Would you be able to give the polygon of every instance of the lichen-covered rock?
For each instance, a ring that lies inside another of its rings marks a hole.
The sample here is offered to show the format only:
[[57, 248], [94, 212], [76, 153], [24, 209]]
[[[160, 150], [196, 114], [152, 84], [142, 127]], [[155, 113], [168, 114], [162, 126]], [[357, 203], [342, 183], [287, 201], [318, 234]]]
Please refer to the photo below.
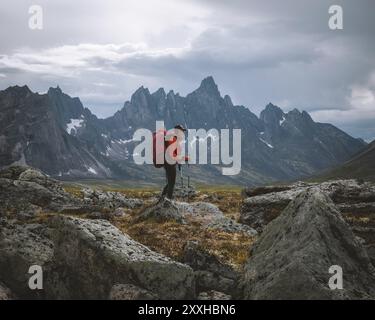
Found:
[[370, 183], [362, 183], [353, 179], [351, 180], [343, 180], [329, 181], [321, 183], [308, 183], [300, 182], [287, 186], [271, 186], [252, 189], [245, 189], [243, 193], [248, 197], [244, 199], [242, 207], [239, 221], [250, 226], [258, 231], [262, 231], [265, 225], [277, 217], [286, 207], [294, 199], [301, 193], [312, 187], [318, 188], [328, 196], [336, 203], [342, 212], [361, 212], [375, 208], [375, 186]]
[[125, 235], [107, 221], [103, 220], [88, 220], [69, 217], [57, 216], [51, 220], [51, 226], [55, 231], [55, 252], [53, 262], [53, 267], [50, 279], [49, 292], [52, 297], [60, 296], [66, 294], [63, 298], [84, 299], [107, 299], [113, 286], [117, 284], [132, 284], [154, 293], [161, 299], [176, 299], [193, 298], [195, 294], [195, 284], [193, 270], [188, 266], [174, 261], [160, 254], [156, 253]]
[[220, 211], [218, 207], [210, 203], [202, 202], [196, 202], [192, 203], [173, 201], [166, 198], [148, 207], [141, 213], [140, 218], [141, 219], [153, 218], [157, 220], [163, 221], [170, 220], [174, 220], [178, 222], [186, 222], [186, 219], [193, 220], [202, 224], [206, 224], [213, 221], [215, 219], [224, 217], [224, 214]]
[[[311, 188], [297, 196], [280, 215], [268, 225], [253, 248], [242, 279], [244, 298], [249, 299], [370, 299], [375, 297], [375, 271], [365, 250], [357, 240], [329, 197], [318, 188]], [[329, 278], [333, 275], [329, 273], [329, 268], [334, 265], [339, 265], [343, 271], [343, 289], [331, 290], [328, 285]]]
[[198, 193], [194, 187], [195, 186], [189, 185], [189, 186], [185, 184], [186, 185], [183, 185], [179, 184], [175, 186], [174, 195], [175, 197], [185, 199], [191, 199], [195, 197]]
[[181, 202], [177, 202], [177, 205], [180, 210], [185, 217], [190, 216], [196, 220], [201, 219], [203, 223], [205, 221], [210, 221], [215, 218], [218, 217], [223, 217], [224, 215], [222, 211], [215, 205], [207, 202], [197, 202], [191, 203]]
[[244, 200], [242, 205], [240, 218], [239, 221], [244, 224], [246, 224], [258, 231], [262, 231], [264, 226], [266, 225], [280, 214], [283, 209], [299, 194], [305, 190], [300, 188], [283, 191], [267, 193], [265, 194], [249, 197]]
[[156, 300], [158, 299], [157, 295], [156, 295], [149, 291], [141, 288], [137, 286], [130, 284], [115, 284], [111, 289], [109, 296], [109, 300]]
[[129, 198], [123, 194], [119, 192], [99, 190], [99, 189], [94, 190], [90, 188], [83, 188], [82, 192], [83, 192], [85, 202], [91, 203], [91, 204], [112, 209], [120, 208], [120, 207], [133, 209], [142, 206], [143, 201], [139, 199]]
[[202, 292], [198, 294], [197, 300], [230, 300], [233, 298], [229, 295], [225, 294], [225, 293], [212, 290], [204, 292]]
[[76, 205], [80, 204], [80, 201], [64, 191], [60, 182], [50, 178], [39, 171], [31, 168], [18, 166], [6, 168], [0, 171], [0, 207], [3, 212], [12, 211], [20, 212], [25, 211], [30, 211], [34, 206], [57, 211], [64, 205]]
[[184, 217], [180, 206], [174, 201], [165, 198], [150, 206], [145, 208], [141, 213], [139, 217], [138, 216], [138, 221], [146, 220], [149, 219], [153, 219], [160, 222], [169, 221], [171, 220], [180, 223], [185, 223]]
[[20, 213], [19, 217], [24, 220], [32, 218], [35, 212], [40, 208], [65, 214], [78, 214], [94, 212], [106, 212], [111, 211], [115, 212], [119, 208], [127, 208], [132, 209], [143, 205], [143, 200], [130, 198], [118, 192], [109, 192], [87, 188], [83, 188], [84, 200], [65, 191], [61, 183], [37, 170], [29, 167], [17, 166], [12, 166], [7, 168], [0, 170], [0, 209], [1, 207], [0, 216], [8, 212], [15, 213]]
[[8, 179], [13, 180], [17, 180], [21, 173], [22, 173], [30, 168], [31, 167], [18, 165], [14, 165], [12, 166], [4, 167], [4, 168], [0, 170], [0, 178]]
[[53, 254], [53, 244], [49, 237], [49, 231], [46, 227], [39, 224], [19, 224], [15, 222], [4, 219], [0, 219], [0, 276], [5, 283], [12, 291], [16, 295], [21, 298], [44, 298], [44, 292], [38, 290], [34, 291], [29, 289], [28, 282], [31, 275], [27, 272], [32, 265], [38, 265], [43, 268], [52, 260]]
[[161, 222], [172, 220], [181, 223], [196, 223], [200, 225], [204, 228], [220, 230], [225, 232], [236, 233], [245, 233], [251, 236], [255, 236], [258, 232], [247, 225], [241, 224], [225, 216], [221, 210], [216, 205], [205, 202], [196, 202], [192, 203], [172, 201], [165, 199], [146, 208], [139, 216], [138, 221], [149, 219], [154, 219]]
[[256, 196], [261, 195], [278, 192], [290, 190], [293, 187], [289, 186], [285, 185], [286, 186], [281, 185], [281, 186], [278, 185], [274, 186], [270, 185], [272, 186], [254, 187], [247, 187], [242, 190], [242, 195], [245, 197], [252, 197]]

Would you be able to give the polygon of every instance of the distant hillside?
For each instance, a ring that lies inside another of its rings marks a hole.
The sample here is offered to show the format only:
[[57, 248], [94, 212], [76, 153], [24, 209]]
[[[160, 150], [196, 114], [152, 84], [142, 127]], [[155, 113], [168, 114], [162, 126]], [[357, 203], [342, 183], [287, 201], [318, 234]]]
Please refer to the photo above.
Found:
[[365, 148], [365, 149], [350, 160], [342, 165], [332, 170], [325, 173], [321, 176], [322, 179], [341, 178], [358, 178], [375, 181], [375, 140]]

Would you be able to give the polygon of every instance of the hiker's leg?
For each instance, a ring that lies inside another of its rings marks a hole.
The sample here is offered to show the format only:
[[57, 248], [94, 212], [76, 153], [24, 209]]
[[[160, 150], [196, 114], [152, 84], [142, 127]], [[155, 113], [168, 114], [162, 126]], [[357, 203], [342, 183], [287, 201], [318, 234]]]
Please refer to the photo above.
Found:
[[161, 197], [163, 197], [167, 194], [168, 186], [168, 182], [164, 187], [162, 193], [161, 192]]
[[167, 187], [167, 197], [172, 200], [173, 196], [174, 189], [176, 177], [176, 165], [166, 165], [167, 179], [168, 182]]
[[165, 171], [166, 175], [166, 179], [167, 183], [164, 187], [161, 194], [161, 198], [160, 196], [161, 199], [164, 198], [167, 193], [168, 189], [168, 174], [166, 166], [164, 166]]

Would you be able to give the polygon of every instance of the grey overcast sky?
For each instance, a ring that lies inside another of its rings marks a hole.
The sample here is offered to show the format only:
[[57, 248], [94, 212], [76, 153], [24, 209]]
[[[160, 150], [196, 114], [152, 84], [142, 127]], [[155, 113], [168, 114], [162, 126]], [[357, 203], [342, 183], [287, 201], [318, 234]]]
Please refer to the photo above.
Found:
[[[50, 86], [58, 85], [68, 94], [80, 97], [84, 105], [100, 117], [106, 117], [117, 111], [141, 84], [153, 91], [161, 87], [184, 95], [195, 89], [204, 77], [212, 74], [222, 94], [229, 94], [235, 104], [245, 105], [258, 114], [269, 101], [287, 110], [295, 108], [308, 111], [316, 121], [333, 123], [354, 136], [369, 140], [375, 137], [375, 0], [367, 0], [182, 0], [0, 0], [0, 90], [12, 85], [27, 84], [33, 91], [46, 92]], [[328, 26], [328, 8], [334, 4], [341, 5], [344, 13], [344, 29], [332, 31]], [[32, 30], [28, 28], [29, 6], [37, 4], [43, 8], [43, 30]]]

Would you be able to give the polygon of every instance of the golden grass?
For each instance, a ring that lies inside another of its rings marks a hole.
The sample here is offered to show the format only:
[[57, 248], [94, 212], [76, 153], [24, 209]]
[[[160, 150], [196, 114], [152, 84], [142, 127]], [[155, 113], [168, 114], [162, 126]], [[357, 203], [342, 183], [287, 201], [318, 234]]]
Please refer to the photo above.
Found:
[[[181, 224], [171, 221], [161, 223], [151, 219], [140, 222], [136, 222], [136, 217], [145, 207], [153, 202], [155, 197], [159, 196], [160, 190], [156, 188], [129, 188], [123, 189], [106, 187], [108, 188], [102, 188], [107, 191], [114, 191], [122, 193], [128, 197], [135, 198], [139, 198], [145, 201], [143, 208], [134, 209], [128, 216], [122, 217], [115, 217], [110, 220], [115, 226], [135, 240], [147, 246], [151, 249], [177, 260], [181, 260], [184, 246], [190, 240], [198, 240], [202, 248], [215, 255], [223, 262], [231, 265], [237, 269], [241, 269], [248, 258], [249, 250], [256, 238], [243, 233], [230, 233], [213, 229], [206, 229], [197, 223]], [[209, 202], [218, 206], [221, 211], [228, 217], [238, 220], [242, 199], [241, 192], [243, 188], [236, 186], [198, 186], [198, 195], [191, 199], [190, 202], [202, 201]], [[66, 191], [78, 197], [82, 197], [81, 186], [68, 185], [64, 187]]]
[[[172, 221], [160, 223], [151, 219], [141, 222], [135, 223], [136, 218], [143, 208], [133, 211], [129, 216], [121, 218], [114, 218], [111, 222], [126, 234], [155, 251], [163, 254], [180, 261], [185, 244], [190, 240], [197, 240], [203, 248], [209, 252], [215, 254], [222, 262], [230, 264], [237, 269], [240, 269], [248, 259], [249, 250], [256, 238], [243, 233], [230, 233], [213, 229], [206, 229], [197, 223], [181, 224]], [[242, 201], [241, 193], [240, 189], [231, 191], [221, 190], [210, 191], [206, 190], [195, 197], [193, 201], [207, 201], [216, 205], [223, 211], [226, 216], [236, 219], [238, 215]]]
[[254, 238], [242, 233], [229, 233], [212, 229], [203, 229], [197, 224], [191, 224], [185, 225], [174, 222], [167, 222], [161, 223], [151, 220], [134, 223], [132, 217], [126, 217], [124, 218], [116, 218], [111, 221], [114, 225], [137, 241], [147, 246], [153, 250], [177, 260], [181, 260], [183, 249], [188, 240], [194, 240], [199, 241], [200, 245], [206, 250], [214, 254], [225, 263], [229, 263], [236, 268], [241, 268], [248, 258], [249, 249], [254, 240]]
[[63, 189], [68, 193], [78, 198], [83, 199], [83, 195], [82, 188], [78, 186], [72, 185], [63, 185]]
[[230, 189], [232, 190], [207, 190], [199, 194], [193, 201], [206, 201], [216, 205], [226, 216], [235, 220], [238, 220], [243, 198], [242, 197], [240, 189], [236, 190]]

